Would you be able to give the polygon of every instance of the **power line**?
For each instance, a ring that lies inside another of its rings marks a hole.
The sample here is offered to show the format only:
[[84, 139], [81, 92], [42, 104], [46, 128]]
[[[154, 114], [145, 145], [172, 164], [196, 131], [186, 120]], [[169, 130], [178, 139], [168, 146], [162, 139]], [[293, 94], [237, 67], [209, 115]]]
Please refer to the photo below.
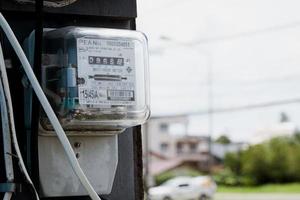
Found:
[[[190, 47], [197, 46], [203, 44], [208, 44], [221, 42], [239, 39], [242, 38], [247, 38], [251, 37], [272, 32], [275, 32], [288, 29], [296, 28], [300, 27], [300, 21], [297, 21], [286, 24], [273, 26], [256, 30], [251, 31], [241, 32], [229, 35], [212, 37], [204, 38], [192, 41], [193, 42], [181, 42], [167, 36], [165, 37], [174, 45], [185, 46]], [[160, 50], [159, 48], [159, 52], [161, 51], [165, 48], [161, 48]], [[152, 49], [153, 52], [157, 51], [155, 50], [157, 49]], [[170, 48], [170, 44], [168, 44], [169, 49]]]
[[242, 111], [247, 110], [257, 109], [261, 108], [277, 106], [291, 104], [300, 103], [300, 98], [296, 98], [294, 99], [290, 99], [275, 101], [260, 103], [234, 107], [225, 108], [213, 109], [210, 112], [209, 110], [203, 111], [190, 112], [185, 115], [209, 115], [213, 113], [226, 113]]
[[257, 35], [264, 34], [272, 32], [275, 32], [288, 29], [300, 27], [300, 21], [296, 21], [286, 24], [273, 26], [256, 30], [244, 32], [236, 33], [235, 34], [222, 36], [207, 38], [200, 39], [193, 42], [183, 43], [179, 43], [177, 42], [175, 43], [183, 45], [188, 46], [193, 46], [201, 44], [212, 43], [220, 42], [225, 41], [239, 39], [239, 38], [252, 37]]

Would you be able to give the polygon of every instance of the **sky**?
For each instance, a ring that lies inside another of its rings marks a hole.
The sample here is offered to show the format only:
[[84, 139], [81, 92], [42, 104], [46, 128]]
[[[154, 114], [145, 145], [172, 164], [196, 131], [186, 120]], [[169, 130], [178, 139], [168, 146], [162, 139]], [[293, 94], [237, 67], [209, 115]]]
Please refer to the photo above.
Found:
[[[150, 62], [151, 108], [153, 116], [184, 114], [199, 112], [203, 113], [209, 109], [208, 93], [211, 87], [213, 99], [211, 104], [214, 110], [294, 99], [300, 99], [300, 11], [300, 1], [295, 0], [186, 0], [139, 0], [138, 7], [137, 29], [145, 33], [149, 40]], [[222, 134], [226, 134], [236, 141], [246, 141], [250, 139], [261, 130], [273, 129], [278, 124], [280, 112], [285, 112], [295, 126], [300, 127], [300, 101], [299, 103], [289, 104], [264, 108], [214, 114], [212, 135], [216, 137]], [[192, 115], [190, 119], [189, 130], [190, 134], [207, 134], [209, 129], [208, 115]]]

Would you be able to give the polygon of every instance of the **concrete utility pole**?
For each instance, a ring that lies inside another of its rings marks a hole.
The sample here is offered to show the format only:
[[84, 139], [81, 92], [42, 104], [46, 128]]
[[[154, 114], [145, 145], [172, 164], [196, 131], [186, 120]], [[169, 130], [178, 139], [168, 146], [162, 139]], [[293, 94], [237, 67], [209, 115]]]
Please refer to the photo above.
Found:
[[214, 104], [213, 83], [213, 63], [212, 56], [210, 52], [204, 52], [206, 53], [200, 52], [207, 57], [207, 92], [208, 112], [208, 141], [209, 145], [208, 156], [208, 168], [209, 172], [211, 172], [213, 163], [212, 150], [212, 137], [214, 129], [214, 118], [213, 114]]

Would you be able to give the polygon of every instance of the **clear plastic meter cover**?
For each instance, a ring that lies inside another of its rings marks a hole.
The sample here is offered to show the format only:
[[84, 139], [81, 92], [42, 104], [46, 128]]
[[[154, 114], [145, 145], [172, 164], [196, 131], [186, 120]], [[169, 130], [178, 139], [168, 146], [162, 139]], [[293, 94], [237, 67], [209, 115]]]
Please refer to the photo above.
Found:
[[[148, 69], [148, 57], [147, 38], [141, 33], [136, 31], [96, 28], [67, 27], [44, 32], [43, 45], [42, 86], [64, 129], [67, 130], [98, 130], [105, 129], [124, 128], [144, 123], [149, 116], [149, 100]], [[46, 130], [53, 129], [45, 116], [41, 120], [42, 125]]]

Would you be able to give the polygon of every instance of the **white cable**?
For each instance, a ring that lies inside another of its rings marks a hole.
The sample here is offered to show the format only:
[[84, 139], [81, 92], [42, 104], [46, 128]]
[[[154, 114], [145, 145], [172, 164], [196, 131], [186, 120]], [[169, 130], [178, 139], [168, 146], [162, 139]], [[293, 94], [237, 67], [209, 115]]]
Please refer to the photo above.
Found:
[[[1, 113], [2, 128], [3, 140], [3, 145], [5, 165], [6, 177], [8, 182], [10, 182], [14, 181], [14, 177], [12, 160], [11, 155], [7, 155], [7, 153], [12, 153], [11, 148], [11, 142], [10, 135], [9, 122], [7, 108], [5, 95], [3, 89], [2, 78], [0, 81], [0, 99], [1, 105], [0, 103]], [[10, 200], [12, 195], [9, 194], [13, 194], [10, 192], [5, 193], [3, 200]]]
[[101, 199], [96, 192], [85, 175], [79, 164], [71, 145], [68, 139], [53, 110], [36, 78], [28, 60], [19, 43], [9, 25], [1, 13], [0, 14], [0, 25], [2, 28], [20, 60], [26, 74], [41, 104], [53, 127], [62, 145], [70, 163], [75, 173], [78, 177], [80, 181], [87, 191], [90, 197], [94, 200], [101, 200]]
[[[12, 153], [11, 146], [11, 139], [9, 123], [7, 108], [6, 100], [4, 92], [3, 84], [2, 83], [2, 79], [0, 79], [0, 101], [1, 115], [2, 127], [3, 141], [3, 145], [5, 165], [6, 177], [8, 182], [13, 182], [14, 180], [14, 175], [12, 159], [11, 155], [7, 155], [7, 153], [11, 154]], [[3, 200], [10, 200], [12, 195], [12, 192], [6, 192], [4, 196]]]
[[0, 68], [2, 75], [3, 84], [4, 92], [6, 96], [8, 109], [10, 125], [11, 127], [12, 138], [14, 147], [19, 160], [19, 164], [23, 173], [24, 173], [25, 177], [29, 183], [33, 186], [36, 197], [39, 200], [39, 198], [35, 188], [31, 179], [26, 169], [22, 156], [19, 146], [18, 141], [16, 134], [15, 124], [14, 119], [13, 109], [9, 85], [6, 69], [1, 44], [0, 45]]
[[4, 196], [3, 200], [11, 200], [12, 194], [12, 192], [6, 192]]

